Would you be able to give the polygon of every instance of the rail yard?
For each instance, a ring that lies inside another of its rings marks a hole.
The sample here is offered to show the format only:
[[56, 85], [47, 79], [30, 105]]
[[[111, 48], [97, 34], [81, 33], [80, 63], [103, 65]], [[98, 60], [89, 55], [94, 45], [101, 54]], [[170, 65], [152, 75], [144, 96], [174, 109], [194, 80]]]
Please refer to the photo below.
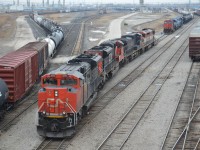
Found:
[[9, 87], [1, 89], [0, 104], [7, 109], [0, 108], [0, 150], [61, 150], [68, 149], [76, 150], [81, 149], [85, 150], [104, 149], [142, 149], [146, 150], [177, 149], [200, 149], [199, 99], [199, 79], [200, 67], [199, 60], [200, 52], [199, 48], [200, 34], [199, 24], [200, 20], [198, 15], [187, 14], [183, 15], [173, 11], [153, 13], [136, 11], [113, 11], [101, 14], [94, 10], [93, 11], [41, 14], [35, 12], [28, 15], [20, 13], [12, 14], [0, 14], [5, 21], [0, 21], [0, 56], [0, 77], [6, 83], [0, 83], [1, 87]]

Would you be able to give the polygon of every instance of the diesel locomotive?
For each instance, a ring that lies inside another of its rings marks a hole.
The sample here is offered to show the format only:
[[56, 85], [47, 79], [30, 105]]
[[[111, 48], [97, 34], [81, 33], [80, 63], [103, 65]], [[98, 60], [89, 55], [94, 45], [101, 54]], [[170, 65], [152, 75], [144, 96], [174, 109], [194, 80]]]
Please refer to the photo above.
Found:
[[42, 76], [41, 81], [41, 88], [38, 93], [38, 97], [37, 130], [38, 134], [45, 137], [57, 138], [72, 137], [75, 133], [75, 128], [79, 121], [87, 112], [92, 105], [96, 98], [97, 93], [110, 78], [116, 73], [119, 68], [138, 55], [144, 52], [155, 44], [155, 31], [152, 29], [144, 29], [141, 31], [128, 34], [124, 35], [119, 38], [106, 41], [102, 43], [98, 46], [92, 47], [91, 49], [84, 51], [84, 53], [71, 60], [66, 64], [51, 72]]

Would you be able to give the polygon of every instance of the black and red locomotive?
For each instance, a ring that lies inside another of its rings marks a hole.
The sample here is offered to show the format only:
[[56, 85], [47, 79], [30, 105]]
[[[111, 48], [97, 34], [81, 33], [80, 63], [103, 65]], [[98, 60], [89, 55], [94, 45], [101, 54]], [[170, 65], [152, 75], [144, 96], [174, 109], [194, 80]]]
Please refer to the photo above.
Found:
[[38, 115], [37, 130], [40, 135], [46, 137], [63, 138], [72, 136], [75, 132], [75, 128], [79, 120], [84, 116], [91, 106], [95, 100], [97, 95], [98, 90], [102, 88], [106, 81], [112, 77], [117, 71], [120, 67], [124, 65], [138, 55], [142, 53], [154, 45], [156, 40], [154, 36], [155, 32], [153, 29], [143, 29], [142, 31], [124, 35], [120, 38], [107, 41], [104, 42], [99, 45], [87, 50], [82, 54], [71, 60], [66, 64], [51, 72], [42, 76], [41, 82], [41, 88], [38, 94]]

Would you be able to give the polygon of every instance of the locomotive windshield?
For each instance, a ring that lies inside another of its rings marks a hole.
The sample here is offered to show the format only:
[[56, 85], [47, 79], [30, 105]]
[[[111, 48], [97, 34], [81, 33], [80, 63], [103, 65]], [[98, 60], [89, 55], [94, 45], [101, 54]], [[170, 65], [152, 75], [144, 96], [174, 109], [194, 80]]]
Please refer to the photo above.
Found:
[[173, 21], [169, 20], [164, 22], [165, 24], [172, 23], [172, 22]]
[[43, 84], [48, 85], [57, 85], [57, 80], [53, 78], [46, 78], [43, 80]]
[[61, 79], [60, 81], [60, 85], [76, 85], [77, 84], [77, 80], [75, 79]]

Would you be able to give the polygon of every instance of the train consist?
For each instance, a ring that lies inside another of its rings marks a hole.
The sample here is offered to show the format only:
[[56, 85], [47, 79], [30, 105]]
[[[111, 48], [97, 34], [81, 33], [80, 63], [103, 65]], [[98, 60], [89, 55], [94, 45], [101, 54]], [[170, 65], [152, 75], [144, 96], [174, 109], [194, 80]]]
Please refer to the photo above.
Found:
[[111, 40], [103, 42], [98, 46], [93, 47], [82, 54], [71, 60], [66, 64], [51, 72], [42, 76], [41, 81], [41, 88], [38, 94], [38, 114], [37, 131], [39, 135], [46, 137], [61, 138], [68, 137], [72, 136], [75, 132], [75, 128], [79, 121], [87, 112], [95, 100], [97, 95], [98, 90], [101, 89], [108, 79], [109, 79], [116, 73], [118, 69], [136, 56], [144, 52], [148, 49], [154, 46], [156, 40], [154, 36], [156, 32], [152, 29], [144, 29], [140, 32], [136, 32], [121, 36], [121, 38]]
[[167, 34], [169, 33], [172, 33], [176, 30], [180, 28], [183, 24], [185, 24], [191, 20], [193, 19], [193, 15], [191, 14], [183, 14], [183, 16], [180, 16], [172, 19], [166, 20], [164, 22], [163, 29], [164, 27], [163, 32]]
[[34, 13], [30, 15], [31, 18], [43, 28], [49, 31], [51, 34], [47, 36], [47, 37], [42, 40], [43, 41], [48, 43], [48, 49], [49, 57], [54, 57], [52, 56], [56, 53], [56, 49], [60, 44], [63, 41], [64, 37], [64, 33], [62, 28], [57, 23], [53, 21], [43, 17], [43, 16], [36, 14], [38, 13]]
[[[64, 35], [62, 28], [54, 22], [36, 14], [32, 14], [31, 16], [38, 24], [48, 30], [52, 33], [41, 41], [31, 42], [22, 47], [17, 50], [10, 53], [0, 58], [0, 95], [0, 116], [3, 116], [4, 109], [5, 103], [13, 105], [25, 95], [39, 78], [47, 67], [49, 61], [49, 57], [52, 57], [55, 52], [58, 45], [62, 42]], [[9, 91], [9, 94], [5, 94], [5, 91]]]
[[189, 56], [193, 61], [200, 60], [200, 22], [197, 23], [197, 24], [191, 32], [189, 36]]

